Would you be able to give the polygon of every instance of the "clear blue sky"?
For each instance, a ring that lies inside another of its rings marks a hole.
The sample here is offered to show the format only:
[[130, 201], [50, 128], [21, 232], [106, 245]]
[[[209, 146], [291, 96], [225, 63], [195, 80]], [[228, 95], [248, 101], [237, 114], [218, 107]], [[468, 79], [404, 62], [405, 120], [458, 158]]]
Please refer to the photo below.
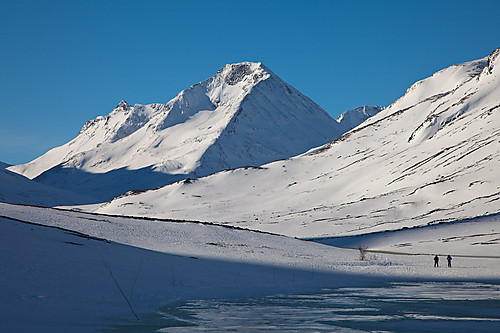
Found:
[[387, 105], [402, 95], [412, 83], [450, 65], [484, 57], [500, 46], [500, 1], [424, 1], [290, 1], [156, 1], [0, 0], [0, 113], [0, 161], [15, 164], [28, 162], [53, 147], [61, 145], [74, 138], [87, 120], [107, 114], [123, 99], [132, 104], [165, 103], [182, 90], [213, 75], [223, 64], [244, 61], [261, 61], [279, 76], [315, 101], [334, 117], [346, 110], [361, 105]]

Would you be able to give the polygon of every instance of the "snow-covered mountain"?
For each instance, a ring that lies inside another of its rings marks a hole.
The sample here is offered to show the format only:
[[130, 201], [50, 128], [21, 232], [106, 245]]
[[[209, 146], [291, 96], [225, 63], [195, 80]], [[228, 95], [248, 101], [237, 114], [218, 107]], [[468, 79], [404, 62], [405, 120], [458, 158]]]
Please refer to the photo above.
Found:
[[365, 105], [346, 111], [336, 118], [337, 122], [344, 128], [346, 132], [356, 127], [367, 119], [373, 116], [385, 108], [381, 106], [367, 106]]
[[340, 137], [348, 129], [344, 124], [340, 124], [315, 103], [282, 80], [261, 63], [245, 62], [223, 66], [216, 75], [181, 92], [166, 104], [130, 105], [123, 101], [108, 115], [87, 122], [76, 138], [64, 145], [53, 149], [29, 163], [8, 168], [42, 183], [83, 193], [102, 201], [110, 199], [129, 190], [142, 190], [162, 186], [180, 179], [204, 176], [221, 170], [245, 166], [257, 166], [273, 161], [291, 157]]
[[489, 56], [482, 59], [452, 66], [412, 85], [403, 96], [388, 107], [339, 139], [298, 157], [265, 165], [257, 169], [240, 169], [221, 172], [189, 183], [178, 182], [162, 188], [138, 194], [130, 193], [101, 206], [97, 211], [107, 213], [195, 219], [210, 221], [225, 221], [230, 224], [301, 237], [360, 234], [465, 219], [500, 212], [500, 145], [500, 57], [498, 48]]

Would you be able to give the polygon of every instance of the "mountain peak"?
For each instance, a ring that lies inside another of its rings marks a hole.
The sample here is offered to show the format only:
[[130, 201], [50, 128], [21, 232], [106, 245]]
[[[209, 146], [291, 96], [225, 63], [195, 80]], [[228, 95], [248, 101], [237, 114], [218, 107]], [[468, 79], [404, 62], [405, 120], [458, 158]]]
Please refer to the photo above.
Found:
[[256, 84], [261, 80], [269, 77], [271, 73], [262, 63], [258, 62], [240, 62], [242, 63], [228, 64], [226, 65], [219, 70], [217, 74], [222, 77], [225, 83], [231, 86], [233, 86], [243, 81], [252, 84]]
[[131, 105], [126, 102], [125, 100], [121, 100], [119, 104], [117, 105], [115, 109], [121, 108], [126, 110], [132, 107], [131, 106]]
[[500, 53], [500, 48], [496, 48], [487, 58], [487, 65], [483, 71], [486, 71], [487, 74], [493, 74], [493, 70], [495, 66], [495, 65], [498, 61], [497, 60], [498, 56]]
[[340, 124], [348, 128], [351, 129], [355, 127], [384, 109], [382, 106], [370, 106], [364, 105], [354, 109], [348, 110], [343, 113], [335, 119], [340, 123]]

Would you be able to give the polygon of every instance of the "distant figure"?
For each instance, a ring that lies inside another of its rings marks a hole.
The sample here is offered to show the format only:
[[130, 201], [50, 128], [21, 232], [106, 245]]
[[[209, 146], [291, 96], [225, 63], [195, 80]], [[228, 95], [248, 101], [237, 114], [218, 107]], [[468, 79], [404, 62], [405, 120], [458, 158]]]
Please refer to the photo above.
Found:
[[439, 267], [439, 257], [436, 255], [434, 258], [434, 267]]
[[452, 258], [449, 254], [447, 257], [448, 268], [449, 267], [453, 266], [451, 265], [452, 259]]

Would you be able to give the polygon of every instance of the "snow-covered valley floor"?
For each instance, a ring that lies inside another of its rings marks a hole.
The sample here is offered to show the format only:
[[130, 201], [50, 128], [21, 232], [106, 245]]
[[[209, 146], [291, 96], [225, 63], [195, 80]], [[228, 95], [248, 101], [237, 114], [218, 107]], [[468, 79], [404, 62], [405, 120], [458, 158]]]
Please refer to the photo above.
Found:
[[[492, 322], [483, 329], [489, 330], [500, 316], [498, 308], [500, 277], [500, 259], [474, 257], [454, 257], [452, 268], [446, 267], [443, 256], [439, 268], [433, 268], [432, 255], [399, 255], [368, 253], [366, 261], [359, 261], [359, 251], [340, 248], [293, 238], [203, 223], [118, 217], [0, 203], [0, 252], [2, 256], [0, 270], [0, 320], [2, 332], [30, 332], [34, 331], [67, 332], [101, 331], [115, 327], [132, 328], [146, 320], [144, 331], [153, 331], [163, 327], [147, 325], [147, 318], [170, 309], [163, 318], [172, 317], [172, 312], [201, 301], [209, 310], [221, 299], [230, 300], [280, 295], [317, 294], [321, 298], [338, 294], [341, 288], [354, 288], [355, 292], [380, 284], [395, 283], [450, 282], [485, 283], [492, 301], [484, 306]], [[450, 247], [437, 254], [463, 254], [470, 246], [467, 238], [455, 241], [454, 253]], [[219, 318], [230, 318], [238, 307], [220, 307]], [[319, 312], [317, 317], [329, 321], [339, 320], [333, 312]], [[433, 230], [433, 238], [440, 239], [450, 235], [449, 230]], [[466, 318], [455, 311], [453, 305], [449, 305], [445, 316]], [[458, 283], [449, 294], [456, 296], [461, 287]], [[201, 317], [213, 310], [198, 313]], [[195, 320], [192, 324], [204, 326]], [[390, 241], [402, 242], [399, 238]], [[303, 311], [299, 306], [295, 311]]]

